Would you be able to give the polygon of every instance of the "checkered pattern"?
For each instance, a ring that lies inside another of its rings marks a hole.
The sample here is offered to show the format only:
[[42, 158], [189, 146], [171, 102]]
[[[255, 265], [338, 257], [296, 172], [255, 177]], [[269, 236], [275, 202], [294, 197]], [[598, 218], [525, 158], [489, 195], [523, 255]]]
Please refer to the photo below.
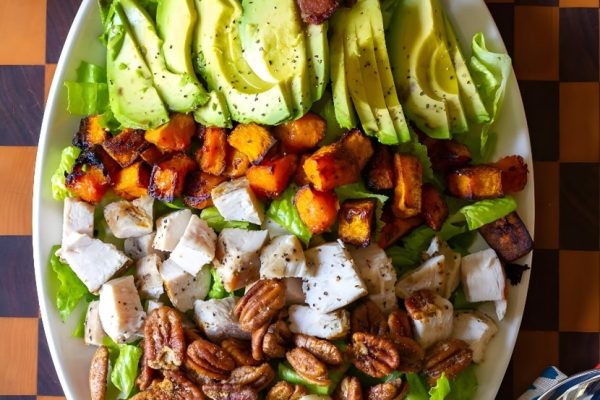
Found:
[[[522, 393], [547, 365], [556, 365], [568, 375], [592, 367], [600, 360], [600, 149], [599, 0], [495, 0], [488, 2], [513, 59], [527, 113], [533, 149], [536, 181], [536, 246], [530, 291], [522, 327], [514, 355], [498, 398], [511, 399]], [[34, 161], [45, 97], [66, 35], [81, 0], [0, 0], [0, 188], [0, 258], [3, 262], [0, 283], [0, 399], [58, 399], [63, 395], [51, 362], [37, 306], [31, 251], [31, 192]]]

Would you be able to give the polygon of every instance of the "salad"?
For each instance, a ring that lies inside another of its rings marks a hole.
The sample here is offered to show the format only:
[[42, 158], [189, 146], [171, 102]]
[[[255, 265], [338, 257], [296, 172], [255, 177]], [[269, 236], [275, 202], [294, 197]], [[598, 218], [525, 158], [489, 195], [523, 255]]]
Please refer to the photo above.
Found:
[[[527, 185], [528, 166], [518, 154], [492, 161], [496, 134], [493, 129], [512, 66], [509, 56], [488, 50], [482, 33], [473, 37], [469, 56], [460, 46], [452, 24], [438, 0], [257, 0], [99, 0], [107, 65], [80, 64], [76, 80], [65, 82], [69, 113], [83, 117], [71, 145], [65, 147], [51, 182], [54, 199], [64, 202], [63, 239], [51, 251], [49, 260], [57, 309], [64, 322], [84, 304], [75, 335], [97, 349], [89, 367], [91, 399], [376, 399], [472, 399], [478, 387], [475, 371], [506, 313], [509, 284], [517, 284], [527, 267], [513, 263], [531, 251], [534, 243], [517, 212], [513, 196]], [[490, 247], [478, 252], [469, 251], [478, 234]]]

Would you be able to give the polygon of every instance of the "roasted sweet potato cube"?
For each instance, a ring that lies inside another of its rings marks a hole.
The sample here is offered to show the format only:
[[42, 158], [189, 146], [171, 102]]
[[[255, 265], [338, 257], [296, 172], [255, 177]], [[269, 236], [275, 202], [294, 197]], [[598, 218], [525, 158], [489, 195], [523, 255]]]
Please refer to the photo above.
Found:
[[140, 154], [149, 144], [144, 140], [144, 131], [140, 130], [126, 129], [117, 135], [109, 138], [103, 142], [102, 146], [107, 153], [123, 168], [133, 164], [138, 158]]
[[100, 202], [105, 194], [110, 189], [110, 182], [109, 178], [105, 173], [102, 167], [98, 165], [76, 164], [72, 172], [68, 174], [65, 180], [65, 184], [69, 191], [84, 201], [95, 204]]
[[276, 139], [283, 145], [285, 152], [292, 153], [302, 153], [315, 147], [325, 136], [327, 125], [325, 119], [314, 113], [310, 112], [296, 120], [282, 124], [273, 128], [273, 132]]
[[340, 5], [340, 0], [297, 0], [301, 12], [301, 16], [304, 22], [310, 24], [321, 24], [331, 17]]
[[104, 149], [102, 146], [96, 146], [91, 150], [95, 155], [95, 157], [99, 160], [102, 167], [104, 171], [110, 178], [112, 184], [116, 179], [117, 175], [122, 168]]
[[226, 164], [226, 168], [223, 172], [223, 175], [230, 178], [237, 178], [243, 176], [251, 165], [249, 160], [247, 156], [238, 150], [227, 144]]
[[374, 149], [371, 140], [358, 129], [353, 129], [344, 135], [340, 140], [340, 142], [344, 149], [355, 161], [358, 165], [359, 169], [362, 170], [374, 154]]
[[183, 194], [183, 201], [187, 206], [198, 209], [203, 209], [213, 205], [211, 194], [212, 189], [228, 179], [223, 176], [216, 176], [200, 171], [194, 171], [189, 173], [186, 179]]
[[440, 193], [432, 184], [425, 184], [422, 188], [422, 215], [428, 227], [438, 232], [447, 218], [449, 213], [448, 206]]
[[395, 216], [402, 218], [406, 218], [414, 216], [421, 212], [422, 184], [422, 167], [419, 161], [415, 156], [398, 153], [394, 155], [394, 172], [395, 176], [394, 195], [392, 205], [392, 210]]
[[203, 146], [196, 151], [196, 159], [202, 171], [217, 176], [222, 174], [226, 168], [228, 143], [227, 142], [227, 133], [225, 129], [216, 127], [210, 127], [205, 129], [203, 136]]
[[151, 130], [146, 131], [145, 138], [148, 142], [152, 143], [158, 147], [161, 151], [170, 152], [184, 151], [190, 148], [192, 138], [196, 131], [196, 125], [192, 115], [178, 113], [171, 116], [169, 122]]
[[85, 117], [81, 120], [78, 132], [75, 135], [73, 139], [73, 145], [83, 149], [88, 149], [96, 145], [101, 145], [109, 136], [108, 132], [102, 127], [99, 121], [99, 115]]
[[502, 171], [494, 166], [480, 165], [461, 168], [448, 174], [447, 179], [448, 193], [458, 198], [474, 200], [475, 199], [488, 199], [502, 197], [504, 194], [502, 187]]
[[529, 253], [533, 248], [534, 243], [524, 223], [516, 212], [512, 212], [506, 216], [491, 223], [483, 226], [479, 228], [479, 232], [492, 249], [494, 249], [500, 258], [506, 262], [512, 262]]
[[323, 146], [307, 159], [302, 166], [309, 182], [319, 191], [327, 191], [339, 186], [356, 182], [360, 179], [360, 172], [359, 167], [355, 160], [347, 153], [338, 141], [329, 145]]
[[313, 234], [318, 234], [323, 232], [330, 228], [334, 223], [336, 219], [339, 206], [339, 202], [335, 192], [331, 191], [323, 192], [316, 190], [308, 185], [299, 189], [294, 198], [294, 204], [299, 214], [300, 218]]
[[407, 218], [398, 218], [392, 215], [391, 217], [385, 224], [382, 229], [378, 243], [381, 248], [386, 248], [394, 244], [398, 240], [423, 224], [423, 219], [420, 215], [418, 216]]
[[307, 154], [303, 154], [300, 158], [298, 165], [299, 166], [296, 171], [294, 178], [294, 182], [299, 186], [302, 186], [310, 184], [310, 182], [303, 167], [305, 161], [311, 156]]
[[454, 140], [440, 140], [427, 137], [423, 137], [423, 143], [427, 148], [429, 157], [432, 163], [432, 168], [438, 172], [446, 172], [450, 170], [466, 166], [471, 161], [472, 157], [468, 147]]
[[523, 158], [517, 155], [513, 155], [502, 158], [493, 165], [502, 171], [502, 189], [504, 193], [515, 193], [524, 189], [527, 183], [528, 167]]
[[149, 145], [145, 150], [140, 153], [140, 158], [144, 161], [149, 165], [154, 165], [165, 159], [166, 155], [162, 152], [153, 144], [149, 144]]
[[372, 199], [361, 199], [359, 200], [348, 200], [343, 203], [338, 214], [338, 234], [342, 241], [358, 247], [367, 247], [370, 243], [370, 241], [373, 230], [375, 219], [375, 211], [378, 200]]
[[150, 175], [150, 169], [146, 163], [142, 161], [138, 161], [130, 166], [122, 169], [117, 174], [113, 184], [114, 184], [113, 189], [117, 195], [129, 200], [148, 195], [148, 190]]
[[248, 179], [251, 187], [254, 192], [259, 195], [270, 198], [276, 198], [284, 191], [297, 168], [297, 155], [291, 154], [277, 159], [266, 161], [258, 165], [250, 167], [246, 173]]
[[373, 190], [378, 191], [393, 189], [394, 184], [393, 156], [388, 146], [378, 144], [375, 149], [375, 153], [371, 159], [367, 171], [367, 186]]
[[153, 166], [150, 179], [149, 192], [150, 196], [163, 201], [172, 201], [177, 197], [181, 195], [187, 174], [197, 168], [196, 162], [183, 153], [176, 153], [173, 157]]
[[266, 128], [256, 124], [253, 123], [249, 124], [239, 124], [230, 134], [228, 138], [228, 143], [235, 148], [247, 156], [251, 163], [255, 164], [259, 164], [267, 154], [272, 147], [276, 144], [276, 140]]

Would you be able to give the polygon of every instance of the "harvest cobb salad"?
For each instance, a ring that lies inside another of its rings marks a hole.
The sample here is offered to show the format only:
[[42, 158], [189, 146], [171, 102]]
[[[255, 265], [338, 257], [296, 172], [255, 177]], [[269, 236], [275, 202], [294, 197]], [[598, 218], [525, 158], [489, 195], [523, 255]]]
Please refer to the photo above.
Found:
[[[74, 334], [96, 349], [89, 371], [91, 399], [351, 399], [473, 399], [478, 385], [475, 371], [506, 313], [509, 282], [516, 285], [526, 267], [512, 263], [532, 250], [532, 239], [516, 211], [517, 204], [511, 196], [527, 184], [528, 167], [519, 154], [492, 160], [496, 133], [493, 128], [511, 70], [510, 57], [487, 50], [483, 34], [474, 35], [470, 49], [462, 49], [449, 19], [438, 0], [277, 0], [99, 0], [107, 65], [81, 64], [75, 81], [65, 82], [69, 113], [84, 116], [70, 146], [66, 147], [51, 182], [53, 197], [64, 202], [63, 242], [52, 249], [49, 265], [54, 282], [57, 309], [62, 319], [81, 318]], [[468, 251], [479, 233], [490, 248], [476, 252]]]

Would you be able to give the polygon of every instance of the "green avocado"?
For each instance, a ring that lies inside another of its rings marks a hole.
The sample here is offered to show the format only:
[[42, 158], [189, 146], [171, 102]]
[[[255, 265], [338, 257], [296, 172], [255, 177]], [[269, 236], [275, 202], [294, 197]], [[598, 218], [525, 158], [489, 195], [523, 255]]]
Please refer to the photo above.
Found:
[[232, 128], [232, 123], [230, 114], [226, 100], [222, 93], [217, 91], [209, 92], [210, 99], [206, 104], [197, 109], [194, 113], [194, 117], [197, 122], [205, 126], [214, 126], [226, 128]]
[[276, 82], [268, 82], [260, 78], [253, 70], [244, 57], [239, 35], [239, 26], [242, 10], [237, 0], [194, 0], [199, 18], [194, 40], [193, 51], [197, 68], [212, 90], [220, 91], [225, 97], [232, 119], [244, 123], [254, 122], [269, 125], [275, 125], [292, 117], [293, 108], [286, 85]]
[[167, 68], [172, 72], [178, 74], [187, 74], [195, 78], [195, 73], [193, 69], [191, 57], [191, 48], [193, 33], [197, 19], [197, 14], [194, 5], [193, 0], [162, 0], [158, 3], [156, 17], [156, 24], [160, 38], [162, 39], [162, 50]]
[[111, 25], [107, 32], [107, 77], [109, 89], [110, 106], [114, 116], [123, 126], [138, 129], [151, 129], [165, 123], [169, 120], [169, 115], [158, 92], [154, 86], [151, 73], [134, 40], [132, 33], [120, 4], [115, 4]]
[[329, 23], [325, 22], [321, 24], [308, 24], [304, 27], [306, 38], [307, 67], [311, 85], [311, 91], [312, 101], [315, 102], [321, 99], [325, 91], [327, 83], [329, 79], [329, 52], [327, 32]]
[[[132, 28], [133, 34], [152, 73], [154, 84], [160, 95], [171, 111], [187, 113], [194, 110], [208, 101], [208, 95], [195, 76], [186, 73], [182, 74], [171, 72], [167, 67], [162, 49], [162, 41], [158, 35], [152, 19], [136, 0], [120, 0], [121, 5]], [[183, 26], [178, 20], [177, 24], [170, 23], [172, 28]], [[183, 53], [178, 57], [186, 57]]]

